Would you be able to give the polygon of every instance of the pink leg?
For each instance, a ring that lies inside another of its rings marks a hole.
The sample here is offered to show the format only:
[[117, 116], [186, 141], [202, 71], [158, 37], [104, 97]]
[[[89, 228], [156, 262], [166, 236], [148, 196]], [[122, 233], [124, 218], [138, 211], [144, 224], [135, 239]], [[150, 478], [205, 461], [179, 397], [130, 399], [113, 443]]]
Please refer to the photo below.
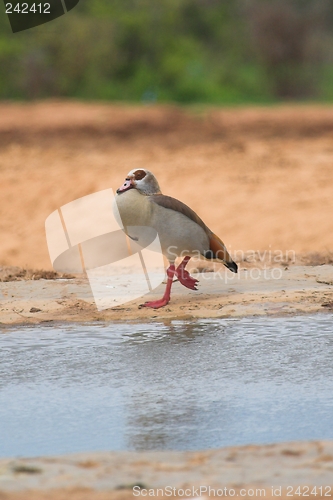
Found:
[[181, 284], [182, 284], [186, 287], [193, 290], [197, 290], [196, 285], [198, 281], [190, 276], [189, 272], [185, 270], [185, 268], [187, 264], [191, 257], [190, 256], [186, 256], [181, 263], [177, 268], [175, 271], [175, 274]]
[[167, 270], [167, 283], [165, 292], [163, 298], [159, 300], [147, 302], [141, 305], [143, 307], [150, 307], [156, 309], [164, 306], [168, 304], [170, 300], [170, 295], [173, 278], [175, 274], [176, 270], [174, 265], [170, 265], [170, 266]]

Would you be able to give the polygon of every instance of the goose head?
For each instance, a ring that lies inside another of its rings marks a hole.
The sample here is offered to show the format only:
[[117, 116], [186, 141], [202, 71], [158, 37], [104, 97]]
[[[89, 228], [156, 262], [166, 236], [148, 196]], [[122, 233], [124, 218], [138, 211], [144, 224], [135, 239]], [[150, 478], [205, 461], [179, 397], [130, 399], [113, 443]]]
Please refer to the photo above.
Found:
[[137, 189], [141, 194], [146, 195], [152, 195], [161, 193], [159, 185], [154, 175], [149, 170], [143, 169], [132, 169], [128, 174], [122, 186], [117, 189], [117, 194], [119, 195], [131, 189]]

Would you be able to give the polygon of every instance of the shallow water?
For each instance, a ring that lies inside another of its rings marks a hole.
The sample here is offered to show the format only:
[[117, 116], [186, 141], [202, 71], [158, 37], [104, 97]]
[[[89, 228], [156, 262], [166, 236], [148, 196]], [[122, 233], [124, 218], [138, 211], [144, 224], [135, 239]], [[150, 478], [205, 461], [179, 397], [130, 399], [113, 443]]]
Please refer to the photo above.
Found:
[[293, 440], [333, 438], [333, 317], [324, 315], [290, 318], [254, 318], [145, 324], [106, 324], [24, 327], [3, 331], [0, 335], [0, 456], [32, 456], [94, 450], [143, 450], [164, 449], [191, 450], [252, 443], [266, 443]]

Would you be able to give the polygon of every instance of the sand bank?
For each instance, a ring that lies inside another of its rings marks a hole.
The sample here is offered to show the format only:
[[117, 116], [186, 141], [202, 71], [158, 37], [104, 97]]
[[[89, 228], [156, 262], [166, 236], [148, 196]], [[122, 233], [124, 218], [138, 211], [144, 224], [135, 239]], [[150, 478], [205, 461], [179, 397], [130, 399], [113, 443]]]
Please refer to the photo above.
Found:
[[191, 291], [176, 282], [173, 286], [172, 299], [168, 306], [157, 310], [139, 307], [145, 300], [157, 299], [163, 295], [165, 285], [160, 285], [156, 290], [142, 298], [125, 304], [101, 311], [97, 310], [88, 280], [83, 278], [63, 278], [51, 280], [43, 279], [34, 279], [0, 282], [0, 323], [7, 325], [67, 321], [83, 322], [96, 321], [132, 321], [137, 322], [179, 319], [188, 320], [199, 318], [216, 318], [239, 317], [255, 315], [278, 315], [311, 313], [328, 311], [333, 309], [332, 265], [321, 266], [291, 266], [287, 268], [241, 268], [237, 275], [223, 270], [216, 274], [212, 272], [196, 275], [200, 281], [198, 291]]

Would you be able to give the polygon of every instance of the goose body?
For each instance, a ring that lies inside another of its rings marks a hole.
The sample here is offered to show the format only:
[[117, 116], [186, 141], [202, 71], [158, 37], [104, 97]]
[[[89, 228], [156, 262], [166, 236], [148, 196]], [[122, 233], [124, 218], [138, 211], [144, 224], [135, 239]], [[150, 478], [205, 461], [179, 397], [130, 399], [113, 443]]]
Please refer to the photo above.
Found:
[[[192, 256], [201, 256], [207, 259], [212, 259], [222, 262], [233, 272], [237, 272], [237, 266], [233, 261], [224, 244], [206, 225], [194, 211], [183, 203], [176, 199], [162, 194], [156, 179], [150, 171], [143, 169], [130, 171], [126, 178], [124, 184], [119, 188], [115, 199], [122, 223], [125, 229], [130, 226], [147, 226], [155, 229], [159, 237], [163, 254], [169, 260], [170, 265], [167, 271], [168, 279], [166, 292], [161, 300], [145, 303], [144, 306], [158, 308], [167, 304], [170, 299], [170, 292], [173, 278], [175, 275], [184, 286], [196, 290], [196, 281], [184, 268]], [[177, 257], [184, 257], [182, 262], [176, 269], [174, 263]]]
[[[132, 189], [127, 192], [117, 196], [117, 204], [124, 227], [133, 226], [148, 226], [154, 228], [158, 234], [161, 245], [162, 251], [170, 263], [174, 263], [176, 257], [180, 257], [186, 253], [190, 255], [204, 255], [204, 253], [209, 247], [209, 239], [207, 234], [203, 228], [195, 222], [183, 214], [171, 208], [166, 208], [160, 205], [155, 201], [154, 196], [142, 196], [136, 189]], [[169, 197], [165, 197], [170, 201], [175, 199]], [[157, 195], [156, 196], [163, 197], [163, 195]]]

